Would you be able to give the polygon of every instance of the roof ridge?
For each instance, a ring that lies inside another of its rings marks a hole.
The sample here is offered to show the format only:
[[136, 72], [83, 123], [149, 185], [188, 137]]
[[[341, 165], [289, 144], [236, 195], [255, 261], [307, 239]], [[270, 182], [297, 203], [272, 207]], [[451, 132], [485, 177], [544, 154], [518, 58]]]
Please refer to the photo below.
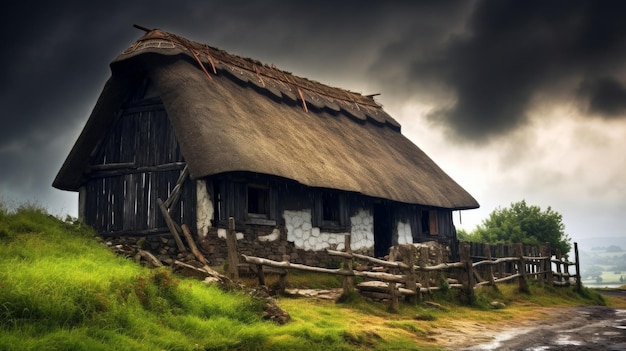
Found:
[[[121, 54], [123, 55], [132, 54], [145, 48], [155, 47], [161, 49], [174, 49], [178, 47], [188, 52], [193, 60], [198, 64], [208, 79], [212, 79], [207, 67], [216, 75], [219, 68], [239, 80], [250, 83], [278, 97], [284, 97], [302, 104], [303, 109], [308, 110], [307, 104], [320, 108], [326, 107], [337, 112], [342, 110], [357, 119], [363, 121], [370, 119], [381, 124], [386, 124], [399, 131], [401, 125], [383, 110], [382, 106], [374, 100], [373, 96], [359, 93], [337, 87], [333, 87], [277, 68], [274, 64], [268, 65], [258, 60], [229, 53], [221, 49], [183, 37], [179, 35], [158, 29], [141, 29], [147, 32], [130, 47]], [[165, 43], [158, 40], [165, 40]]]
[[[296, 75], [291, 72], [280, 69], [273, 64], [269, 65], [253, 58], [233, 54], [221, 49], [183, 37], [179, 35], [165, 31], [155, 29], [148, 33], [137, 41], [155, 38], [150, 34], [156, 32], [174, 40], [191, 52], [192, 49], [197, 50], [204, 50], [226, 56], [226, 59], [231, 58], [235, 58], [250, 64], [252, 66], [247, 66], [236, 60], [229, 60], [227, 63], [257, 74], [270, 78], [278, 80], [284, 83], [292, 84], [304, 89], [315, 92], [319, 94], [334, 98], [378, 108], [383, 107], [374, 101], [372, 97], [367, 96], [360, 93], [337, 87], [333, 87], [326, 84]], [[323, 86], [343, 93], [348, 97], [342, 97], [337, 94], [328, 93], [312, 85]], [[292, 81], [269, 72], [278, 72], [289, 77], [295, 78], [296, 81]], [[367, 101], [355, 101], [358, 100], [348, 96], [353, 95], [363, 99], [371, 100], [371, 102]], [[265, 71], [256, 71], [255, 67], [260, 67]], [[306, 85], [296, 80], [300, 80], [312, 84]]]

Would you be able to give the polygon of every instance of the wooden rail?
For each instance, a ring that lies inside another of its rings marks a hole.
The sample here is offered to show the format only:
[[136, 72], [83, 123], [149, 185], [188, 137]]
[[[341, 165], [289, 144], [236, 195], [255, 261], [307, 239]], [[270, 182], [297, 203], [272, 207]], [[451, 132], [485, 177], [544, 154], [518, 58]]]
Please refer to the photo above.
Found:
[[[256, 265], [259, 276], [259, 284], [264, 284], [263, 266], [287, 270], [300, 270], [328, 274], [340, 275], [344, 277], [344, 294], [354, 290], [352, 282], [353, 277], [361, 277], [371, 280], [382, 282], [382, 284], [370, 284], [377, 296], [387, 296], [392, 311], [397, 308], [398, 296], [404, 296], [414, 301], [422, 300], [422, 294], [445, 288], [457, 288], [463, 291], [462, 298], [470, 304], [474, 298], [474, 289], [481, 286], [492, 285], [517, 280], [521, 291], [528, 291], [528, 280], [532, 279], [541, 283], [562, 286], [570, 285], [573, 279], [580, 288], [580, 275], [577, 268], [575, 274], [569, 273], [569, 266], [578, 265], [577, 249], [574, 263], [564, 259], [558, 252], [553, 259], [549, 247], [530, 247], [519, 244], [493, 246], [482, 244], [462, 242], [460, 246], [460, 261], [430, 265], [423, 259], [417, 265], [413, 260], [420, 254], [417, 247], [411, 244], [399, 245], [398, 249], [402, 252], [402, 261], [389, 261], [351, 252], [349, 244], [350, 236], [346, 235], [346, 251], [326, 250], [329, 255], [344, 258], [344, 268], [333, 269], [311, 266], [296, 263], [272, 261], [268, 259], [246, 255], [240, 255], [245, 263]], [[389, 272], [356, 270], [352, 269], [354, 259], [376, 265]], [[507, 257], [492, 257], [505, 252], [511, 255]], [[440, 281], [432, 283], [433, 277], [438, 277]], [[471, 254], [478, 251], [483, 253], [479, 256]], [[445, 275], [446, 270], [450, 275]]]

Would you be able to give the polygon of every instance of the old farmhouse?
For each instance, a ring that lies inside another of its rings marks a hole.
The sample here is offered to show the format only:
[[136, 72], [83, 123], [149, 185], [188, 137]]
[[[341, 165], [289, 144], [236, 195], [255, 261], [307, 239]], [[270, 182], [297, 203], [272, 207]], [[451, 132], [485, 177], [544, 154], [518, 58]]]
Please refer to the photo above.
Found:
[[161, 209], [166, 208], [174, 222], [189, 226], [212, 263], [219, 264], [226, 256], [224, 239], [229, 218], [235, 219], [238, 242], [241, 251], [279, 260], [310, 261], [327, 248], [342, 249], [345, 234], [350, 232], [352, 249], [377, 256], [384, 256], [392, 245], [435, 240], [450, 244], [457, 242], [452, 211], [479, 207], [477, 201], [444, 172], [419, 148], [401, 134], [401, 127], [373, 98], [305, 79], [252, 59], [245, 58], [159, 30], [147, 30], [145, 34], [110, 63], [111, 74], [83, 130], [53, 183], [54, 188], [79, 192], [79, 217], [106, 237], [142, 236], [147, 238], [171, 235]]

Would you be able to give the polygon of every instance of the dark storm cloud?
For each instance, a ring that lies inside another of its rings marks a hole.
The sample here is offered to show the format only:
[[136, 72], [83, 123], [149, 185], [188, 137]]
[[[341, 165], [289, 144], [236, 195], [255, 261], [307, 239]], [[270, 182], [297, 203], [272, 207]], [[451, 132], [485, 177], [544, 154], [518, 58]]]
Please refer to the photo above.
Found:
[[[418, 92], [422, 95], [434, 89], [446, 90], [452, 94], [455, 103], [435, 111], [431, 116], [433, 120], [451, 129], [456, 136], [478, 142], [487, 141], [490, 137], [505, 134], [526, 123], [528, 111], [534, 98], [557, 93], [556, 89], [571, 89], [570, 96], [589, 102], [592, 111], [607, 116], [624, 116], [622, 103], [615, 101], [623, 96], [624, 66], [626, 43], [623, 39], [626, 33], [622, 14], [626, 12], [626, 2], [590, 1], [483, 1], [476, 4], [464, 30], [451, 34], [429, 53], [419, 52], [420, 43], [409, 37], [400, 38], [396, 45], [397, 50], [388, 50], [381, 55], [381, 61], [410, 66], [401, 72], [412, 72], [404, 81], [409, 83], [401, 88], [407, 95]], [[564, 84], [578, 81], [589, 82], [584, 89]], [[405, 48], [415, 48], [413, 57], [406, 58]], [[399, 50], [403, 62], [394, 60]]]
[[588, 100], [588, 111], [593, 114], [597, 114], [608, 117], [623, 117], [626, 113], [626, 87], [620, 82], [610, 77], [602, 77], [594, 80], [585, 80], [580, 86], [579, 94], [584, 98]]
[[624, 26], [619, 21], [626, 3], [590, 1], [355, 1], [260, 1], [226, 0], [218, 1], [112, 0], [105, 2], [68, 1], [28, 3], [16, 2], [0, 24], [0, 36], [3, 52], [0, 56], [0, 164], [0, 192], [11, 187], [28, 194], [49, 192], [51, 182], [85, 122], [109, 74], [109, 62], [143, 33], [131, 27], [134, 22], [150, 28], [159, 28], [224, 49], [235, 54], [252, 57], [309, 78], [359, 91], [363, 85], [375, 90], [364, 93], [382, 93], [386, 104], [423, 99], [434, 102], [438, 108], [431, 117], [466, 140], [485, 140], [491, 136], [509, 132], [526, 121], [526, 113], [533, 98], [562, 86], [561, 81], [585, 82], [578, 87], [570, 87], [593, 113], [618, 118], [623, 115], [624, 76], [619, 76], [624, 60]]
[[433, 38], [437, 28], [431, 24], [447, 13], [457, 12], [455, 2], [406, 2], [322, 1], [310, 2], [276, 1], [130, 1], [113, 0], [105, 2], [65, 1], [55, 2], [15, 2], [0, 23], [0, 38], [4, 51], [0, 58], [0, 105], [2, 109], [0, 135], [0, 193], [19, 193], [28, 198], [34, 195], [46, 204], [55, 201], [50, 184], [85, 122], [110, 72], [108, 66], [111, 60], [143, 33], [131, 27], [135, 23], [154, 28], [161, 28], [245, 56], [255, 57], [269, 63], [286, 64], [286, 69], [297, 69], [307, 73], [320, 71], [324, 77], [342, 76], [346, 78], [364, 76], [363, 72], [350, 71], [354, 64], [377, 54], [381, 44], [415, 28], [415, 22], [424, 22], [420, 29], [429, 29], [430, 33], [414, 31], [412, 35]]

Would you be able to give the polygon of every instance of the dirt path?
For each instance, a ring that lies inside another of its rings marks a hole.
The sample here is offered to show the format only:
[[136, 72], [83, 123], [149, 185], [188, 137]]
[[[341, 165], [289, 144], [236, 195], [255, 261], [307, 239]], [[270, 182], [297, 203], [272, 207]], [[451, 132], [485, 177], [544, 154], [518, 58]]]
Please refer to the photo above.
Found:
[[[626, 310], [597, 306], [590, 307], [556, 308], [541, 309], [537, 314], [536, 318], [514, 323], [498, 323], [498, 325], [485, 325], [474, 323], [455, 323], [455, 327], [447, 331], [441, 331], [437, 338], [440, 345], [450, 350], [557, 350], [586, 350], [590, 351], [603, 350], [626, 350]], [[623, 298], [626, 298], [626, 292], [622, 292]]]

